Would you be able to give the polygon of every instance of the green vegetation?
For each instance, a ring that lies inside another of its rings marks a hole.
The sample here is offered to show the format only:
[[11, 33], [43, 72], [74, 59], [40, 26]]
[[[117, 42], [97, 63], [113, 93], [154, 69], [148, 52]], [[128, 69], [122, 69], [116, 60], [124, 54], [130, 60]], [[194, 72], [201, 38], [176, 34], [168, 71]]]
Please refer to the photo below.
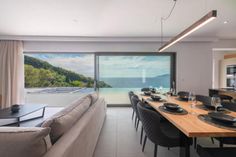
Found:
[[[39, 87], [85, 87], [92, 88], [93, 86], [94, 79], [85, 76], [59, 67], [56, 67], [52, 65], [47, 62], [31, 57], [25, 55], [25, 86], [26, 88]], [[105, 87], [112, 87], [101, 80], [99, 83], [98, 81], [98, 87], [104, 88]]]

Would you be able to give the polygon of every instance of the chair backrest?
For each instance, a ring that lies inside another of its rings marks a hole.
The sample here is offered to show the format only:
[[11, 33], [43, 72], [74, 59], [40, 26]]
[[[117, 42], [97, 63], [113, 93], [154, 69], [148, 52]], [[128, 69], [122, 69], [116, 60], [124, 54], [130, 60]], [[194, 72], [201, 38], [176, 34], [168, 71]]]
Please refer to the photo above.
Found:
[[202, 95], [196, 95], [196, 100], [202, 102], [204, 105], [211, 106], [211, 97]]
[[189, 92], [185, 91], [180, 91], [176, 94], [179, 96], [189, 96]]
[[218, 96], [220, 97], [221, 101], [226, 101], [224, 100], [231, 102], [233, 99], [234, 98], [228, 95], [219, 94]]
[[222, 106], [227, 109], [232, 111], [236, 112], [236, 103], [230, 102], [222, 102]]
[[131, 103], [135, 112], [136, 112], [138, 119], [140, 119], [139, 113], [138, 113], [137, 109], [137, 105], [140, 101], [140, 100], [137, 95], [134, 94], [131, 98]]
[[146, 88], [142, 88], [141, 91], [143, 92], [150, 91], [150, 88], [144, 87]]
[[133, 91], [129, 91], [128, 94], [130, 102], [131, 102], [131, 98], [134, 94], [134, 92]]
[[144, 107], [144, 106], [143, 102], [139, 102], [137, 106], [140, 117], [140, 119], [143, 125], [143, 128], [147, 136], [153, 143], [163, 146], [167, 146], [171, 145], [171, 142], [167, 139], [169, 139], [167, 135], [162, 132], [161, 125], [165, 124], [163, 123], [161, 123], [161, 115], [158, 114], [154, 111]]

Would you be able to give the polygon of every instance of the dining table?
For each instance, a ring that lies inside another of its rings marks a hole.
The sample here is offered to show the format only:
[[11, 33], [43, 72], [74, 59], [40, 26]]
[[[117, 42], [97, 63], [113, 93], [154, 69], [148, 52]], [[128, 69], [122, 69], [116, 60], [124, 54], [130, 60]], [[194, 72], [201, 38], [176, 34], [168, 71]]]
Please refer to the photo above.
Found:
[[[179, 157], [190, 157], [190, 148], [191, 142], [193, 138], [202, 137], [236, 137], [236, 130], [220, 127], [207, 123], [199, 119], [199, 115], [204, 115], [208, 114], [209, 111], [204, 109], [195, 107], [193, 108], [191, 107], [190, 102], [186, 101], [182, 101], [176, 96], [168, 96], [166, 102], [177, 104], [183, 109], [188, 112], [186, 113], [188, 114], [171, 114], [160, 109], [160, 106], [162, 106], [164, 102], [153, 101], [150, 97], [143, 94], [139, 94], [140, 98], [151, 106], [164, 117], [177, 128], [180, 130], [181, 146], [180, 145]], [[236, 112], [232, 112], [230, 111], [229, 115], [236, 117]], [[201, 105], [201, 102], [197, 102], [197, 105]], [[163, 97], [163, 95], [160, 96]]]

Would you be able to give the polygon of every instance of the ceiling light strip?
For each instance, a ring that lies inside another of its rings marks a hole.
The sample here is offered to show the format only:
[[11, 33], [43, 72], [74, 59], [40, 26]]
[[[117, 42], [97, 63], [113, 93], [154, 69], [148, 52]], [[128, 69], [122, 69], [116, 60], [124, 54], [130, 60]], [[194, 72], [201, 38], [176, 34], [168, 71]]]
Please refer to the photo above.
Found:
[[176, 43], [182, 39], [195, 31], [208, 23], [213, 20], [217, 17], [217, 10], [213, 10], [207, 14], [196, 22], [189, 27], [173, 38], [168, 42], [161, 47], [159, 48], [159, 52], [161, 52], [168, 48], [169, 47]]

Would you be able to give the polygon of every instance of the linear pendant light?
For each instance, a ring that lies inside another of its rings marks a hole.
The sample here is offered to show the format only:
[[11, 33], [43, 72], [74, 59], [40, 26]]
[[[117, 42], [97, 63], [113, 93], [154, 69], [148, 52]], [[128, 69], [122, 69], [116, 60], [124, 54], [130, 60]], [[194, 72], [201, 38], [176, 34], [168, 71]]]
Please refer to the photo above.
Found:
[[173, 38], [168, 42], [159, 48], [159, 52], [161, 52], [165, 50], [166, 49], [179, 41], [185, 37], [192, 33], [206, 24], [213, 20], [217, 17], [217, 10], [213, 10], [207, 14], [200, 19], [189, 27]]

